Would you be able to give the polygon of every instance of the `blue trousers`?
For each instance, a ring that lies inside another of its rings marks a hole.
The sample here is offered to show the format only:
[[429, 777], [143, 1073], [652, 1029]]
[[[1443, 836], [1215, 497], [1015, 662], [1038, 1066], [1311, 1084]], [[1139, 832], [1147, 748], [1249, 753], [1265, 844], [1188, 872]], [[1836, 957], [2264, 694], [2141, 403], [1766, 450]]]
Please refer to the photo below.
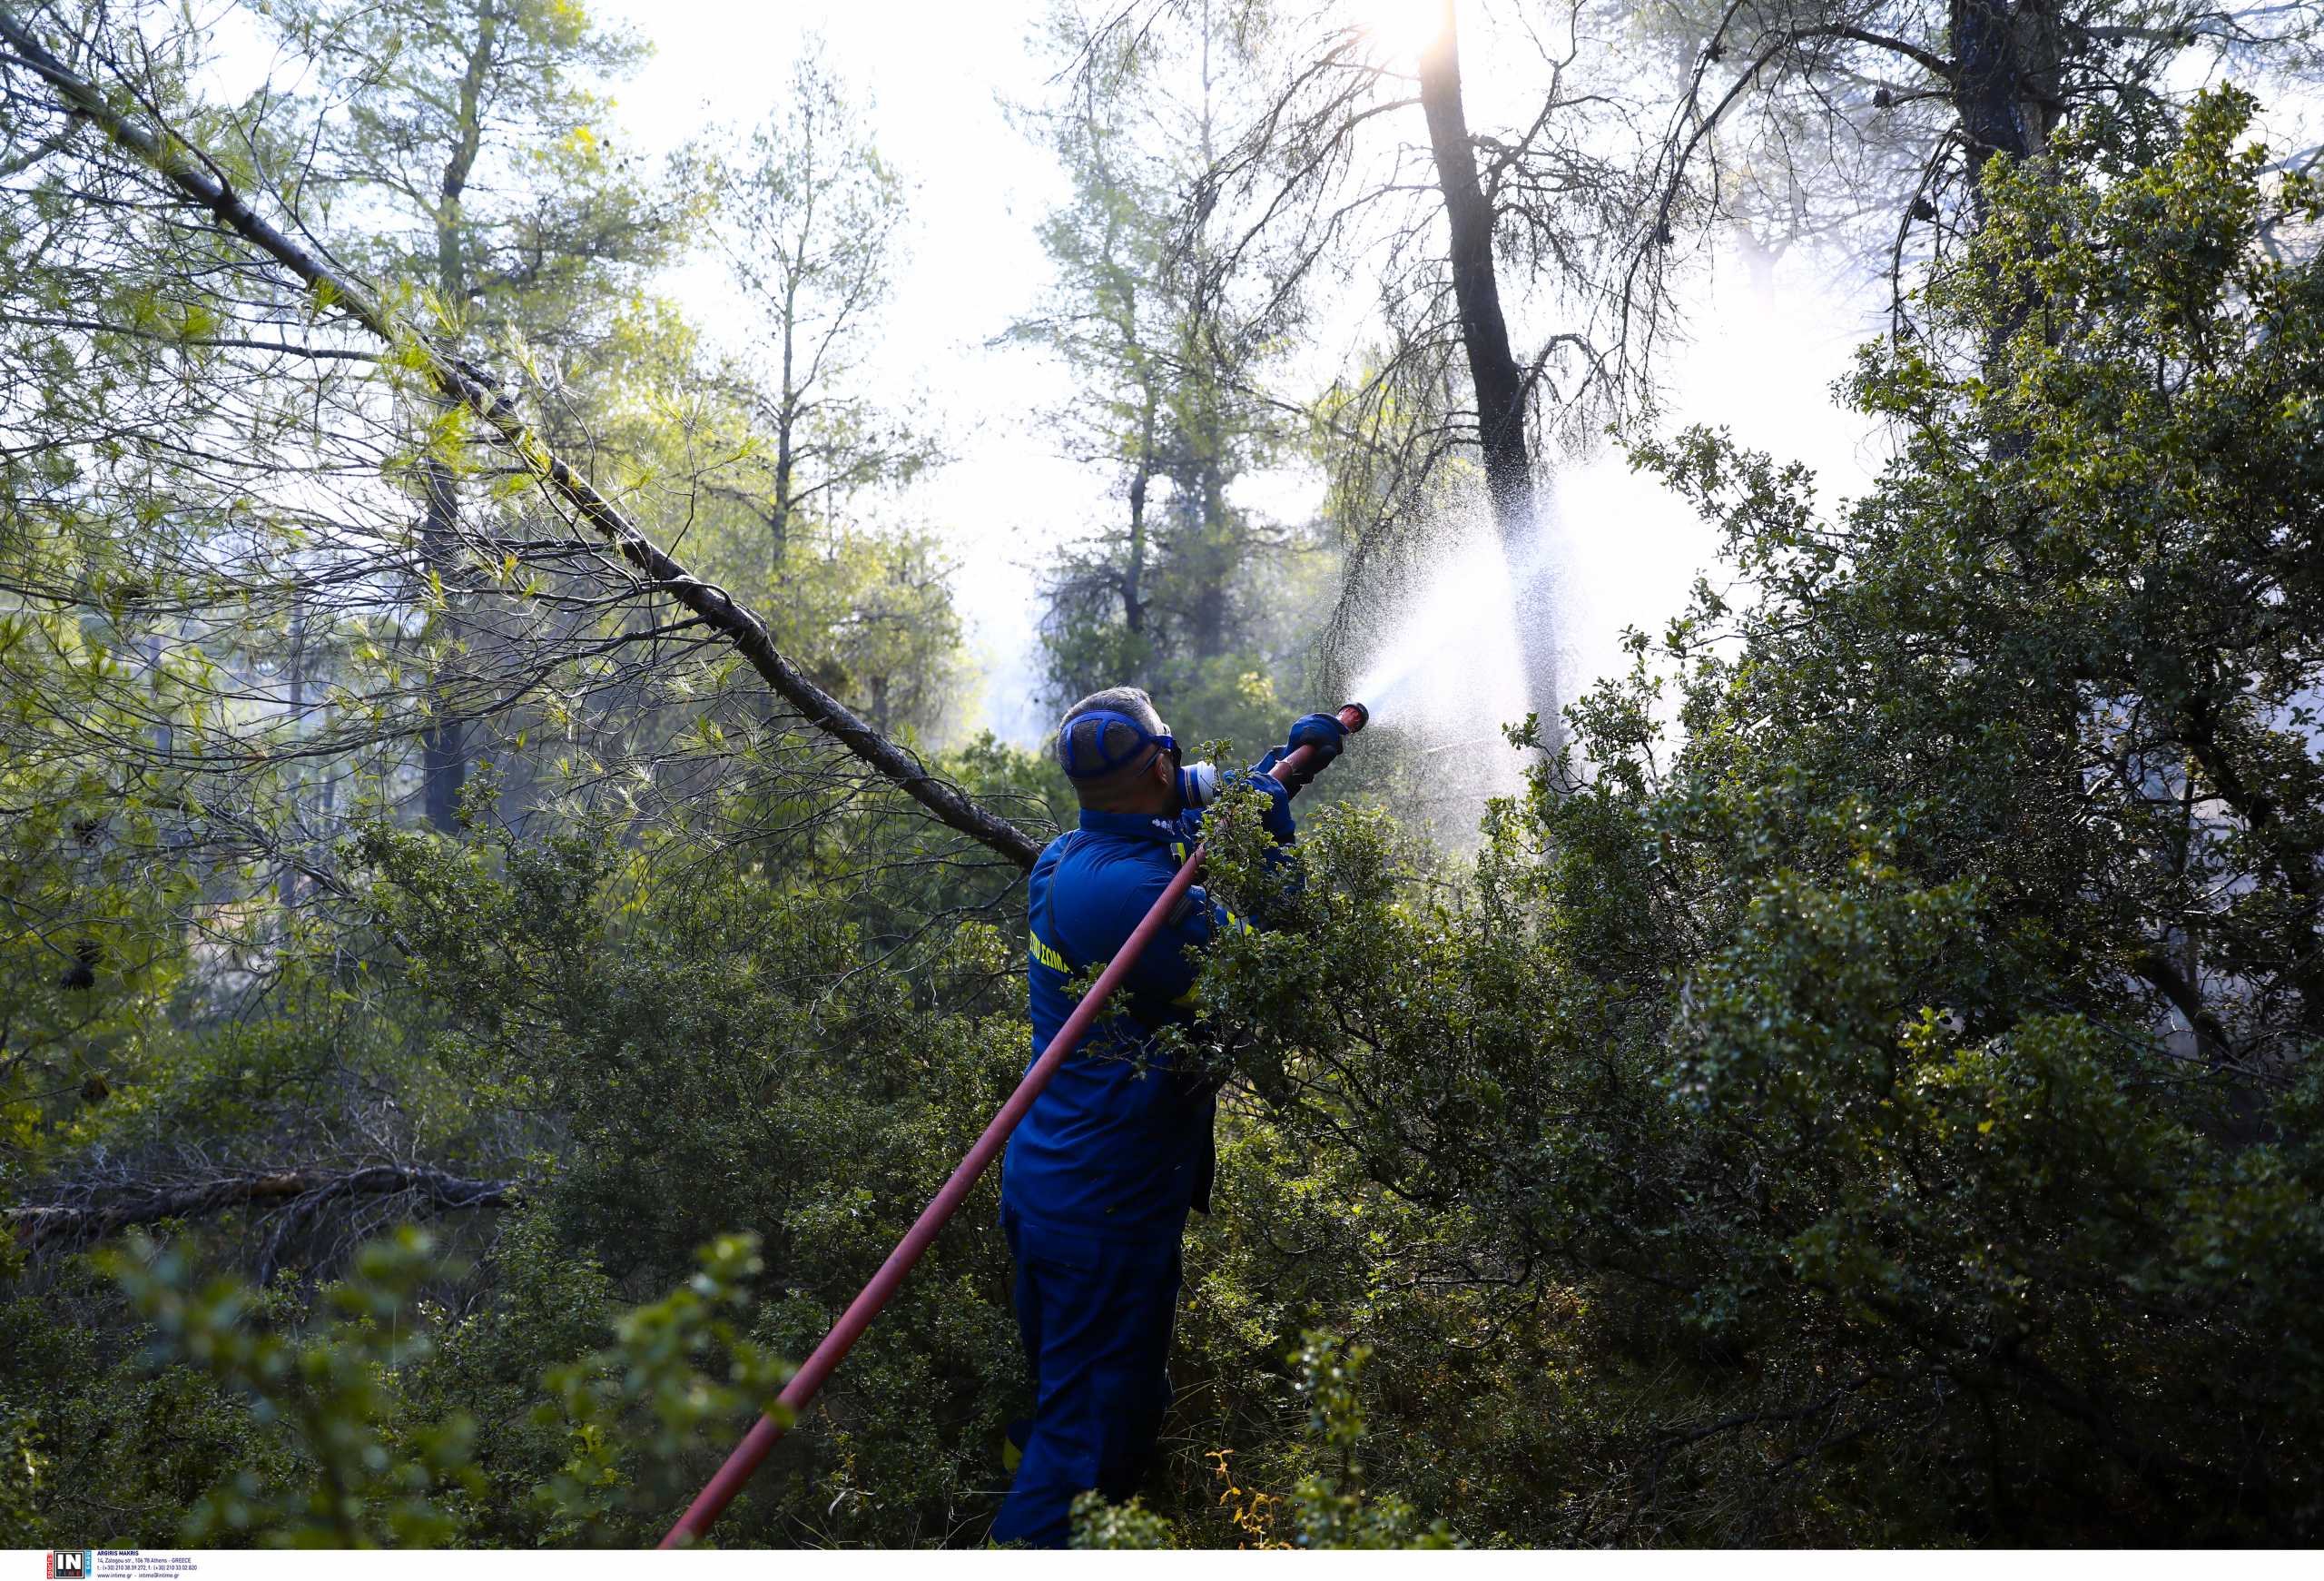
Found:
[[1066, 1546], [1070, 1504], [1091, 1487], [1118, 1502], [1135, 1493], [1149, 1465], [1169, 1395], [1167, 1363], [1181, 1274], [1180, 1234], [1118, 1242], [1043, 1224], [1004, 1206], [1003, 1226], [1016, 1267], [1015, 1298], [1020, 1333], [1036, 1388], [1035, 1414], [1010, 1435], [1021, 1440], [1022, 1458], [990, 1535], [993, 1541], [1050, 1548]]

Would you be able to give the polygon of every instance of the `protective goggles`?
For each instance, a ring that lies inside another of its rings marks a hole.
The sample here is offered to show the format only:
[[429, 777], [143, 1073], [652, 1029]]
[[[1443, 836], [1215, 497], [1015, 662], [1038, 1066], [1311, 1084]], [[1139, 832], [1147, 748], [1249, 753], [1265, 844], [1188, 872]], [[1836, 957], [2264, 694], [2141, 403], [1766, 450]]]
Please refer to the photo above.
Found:
[[[1061, 766], [1070, 780], [1103, 778], [1142, 760], [1149, 747], [1169, 755], [1174, 765], [1179, 798], [1187, 807], [1203, 807], [1216, 799], [1223, 783], [1219, 769], [1208, 762], [1179, 766], [1180, 753], [1173, 736], [1150, 734], [1135, 719], [1113, 710], [1094, 710], [1069, 720], [1061, 736], [1059, 756]], [[1116, 725], [1128, 732], [1132, 743], [1117, 753], [1108, 753], [1107, 743]]]
[[[1142, 759], [1148, 747], [1177, 755], [1178, 748], [1171, 735], [1150, 735], [1135, 718], [1112, 710], [1095, 710], [1075, 716], [1065, 727], [1060, 745], [1060, 763], [1069, 779], [1091, 779], [1108, 776]], [[1118, 754], [1108, 754], [1106, 746], [1116, 726], [1128, 732], [1134, 743]]]

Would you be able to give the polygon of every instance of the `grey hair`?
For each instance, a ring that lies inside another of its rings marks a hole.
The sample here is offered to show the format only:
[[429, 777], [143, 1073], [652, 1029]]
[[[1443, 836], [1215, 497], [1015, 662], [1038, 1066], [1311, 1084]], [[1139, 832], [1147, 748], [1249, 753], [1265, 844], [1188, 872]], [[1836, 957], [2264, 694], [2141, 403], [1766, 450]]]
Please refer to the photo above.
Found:
[[1119, 724], [1090, 720], [1076, 728], [1076, 721], [1096, 712], [1111, 711], [1136, 720], [1150, 736], [1163, 734], [1162, 720], [1148, 694], [1134, 687], [1112, 687], [1089, 695], [1072, 705], [1062, 716], [1053, 744], [1053, 755], [1061, 769], [1068, 767], [1067, 745], [1069, 739], [1083, 762], [1097, 762], [1123, 756], [1135, 746], [1134, 739]]

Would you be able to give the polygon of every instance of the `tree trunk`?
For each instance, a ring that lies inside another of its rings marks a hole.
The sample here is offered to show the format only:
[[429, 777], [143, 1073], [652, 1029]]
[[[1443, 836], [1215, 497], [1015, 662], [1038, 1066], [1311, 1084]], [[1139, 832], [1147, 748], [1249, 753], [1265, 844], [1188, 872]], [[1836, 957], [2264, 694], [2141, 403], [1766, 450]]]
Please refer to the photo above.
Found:
[[[2018, 163], [2039, 156], [2063, 108], [2059, 82], [2063, 45], [2057, 22], [2043, 0], [1950, 0], [1951, 41], [1957, 71], [1952, 94], [1957, 122], [1969, 155], [1974, 222], [1982, 229], [1990, 212], [1983, 183], [1989, 164], [1998, 155]], [[2006, 346], [2034, 309], [2030, 291], [2011, 301], [1988, 328], [1981, 357], [1989, 373], [1998, 370]], [[1997, 454], [2022, 452], [2027, 439], [2012, 430], [1993, 435]]]
[[1494, 215], [1481, 186], [1462, 101], [1458, 42], [1452, 0], [1442, 0], [1438, 30], [1420, 60], [1420, 93], [1449, 230], [1452, 280], [1475, 402], [1486, 486], [1509, 568], [1529, 705], [1539, 716], [1545, 742], [1561, 736], [1550, 572], [1534, 499], [1528, 444], [1526, 380], [1514, 357], [1498, 290], [1493, 256]]
[[485, 84], [494, 62], [500, 16], [489, 0], [477, 13], [477, 33], [472, 40], [459, 90], [457, 140], [447, 157], [435, 218], [437, 249], [438, 287], [448, 311], [459, 312], [468, 294], [461, 224], [464, 190], [481, 147], [483, 130], [482, 100]]
[[167, 765], [173, 753], [174, 737], [166, 705], [161, 701], [163, 653], [162, 638], [157, 632], [147, 637], [145, 656], [156, 701], [157, 720], [153, 727], [155, 748], [163, 764]]
[[[294, 741], [302, 734], [305, 685], [305, 651], [307, 629], [306, 600], [301, 593], [294, 590], [290, 627], [287, 678], [288, 713]], [[300, 894], [300, 872], [294, 862], [283, 859], [278, 872], [278, 895], [285, 912], [296, 905]], [[298, 776], [302, 771], [295, 767], [288, 771], [290, 778], [284, 793], [293, 813], [292, 823], [295, 830], [300, 791]]]
[[1124, 626], [1133, 637], [1143, 637], [1147, 623], [1143, 588], [1147, 546], [1146, 508], [1153, 469], [1154, 425], [1154, 397], [1149, 388], [1146, 394], [1140, 454], [1128, 490], [1130, 511], [1128, 554], [1122, 584]]
[[[453, 658], [438, 657], [428, 682], [428, 717], [421, 734], [423, 805], [428, 825], [442, 833], [455, 833], [465, 776], [464, 729], [455, 712]], [[423, 559], [447, 586], [445, 619], [449, 622], [450, 576], [456, 563], [457, 505], [451, 471], [444, 462], [431, 455], [422, 461], [421, 471], [426, 499], [423, 535]]]
[[[483, 140], [482, 96], [496, 51], [500, 15], [489, 0], [479, 10], [459, 90], [458, 136], [444, 163], [435, 219], [438, 292], [447, 312], [463, 315], [468, 289], [462, 230], [462, 200]], [[464, 727], [452, 711], [454, 687], [446, 659], [429, 681], [429, 719], [421, 735], [423, 806], [428, 825], [442, 833], [455, 832], [465, 778]], [[421, 465], [425, 499], [422, 543], [423, 560], [447, 591], [444, 616], [448, 636], [453, 636], [450, 593], [458, 566], [458, 499], [449, 467], [430, 456]]]
[[[1145, 583], [1148, 536], [1147, 512], [1151, 480], [1157, 470], [1157, 424], [1160, 398], [1152, 364], [1143, 354], [1138, 339], [1137, 286], [1125, 271], [1120, 271], [1121, 300], [1117, 323], [1137, 381], [1141, 404], [1138, 450], [1128, 490], [1130, 510], [1128, 554], [1121, 586], [1124, 625], [1132, 637], [1141, 640], [1132, 647], [1142, 649], [1147, 624]], [[1119, 221], [1109, 215], [1101, 256], [1111, 269], [1119, 229]], [[1139, 663], [1144, 666], [1151, 655], [1140, 651]]]
[[1969, 153], [1976, 216], [1981, 225], [1986, 214], [1980, 178], [1993, 156], [2003, 153], [2022, 161], [2033, 148], [2021, 115], [2017, 41], [2018, 22], [2006, 0], [1951, 0], [1951, 31], [1958, 73], [1954, 93], [1956, 113]]
[[777, 451], [774, 481], [774, 500], [767, 519], [770, 528], [772, 567], [779, 578], [786, 558], [793, 508], [792, 495], [795, 465], [794, 430], [803, 396], [794, 387], [794, 368], [798, 279], [798, 267], [790, 269], [783, 309], [781, 397], [776, 427]]
[[[1231, 529], [1225, 495], [1226, 476], [1215, 455], [1200, 463], [1197, 474], [1200, 480], [1200, 519], [1196, 541], [1200, 578], [1195, 607], [1195, 657], [1201, 660], [1216, 657], [1226, 651], [1231, 559], [1229, 549]], [[1206, 414], [1212, 421], [1210, 441], [1216, 446], [1217, 431], [1216, 413], [1206, 405]]]

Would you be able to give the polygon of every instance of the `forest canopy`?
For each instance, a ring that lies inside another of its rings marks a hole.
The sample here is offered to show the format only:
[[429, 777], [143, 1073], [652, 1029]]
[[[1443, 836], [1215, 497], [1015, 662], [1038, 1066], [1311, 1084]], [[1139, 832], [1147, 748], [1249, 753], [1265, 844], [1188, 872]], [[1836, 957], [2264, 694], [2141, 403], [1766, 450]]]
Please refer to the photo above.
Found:
[[[1363, 680], [1361, 643], [1452, 537], [1488, 533], [1518, 619], [1505, 795], [1383, 731], [1305, 794], [1289, 857], [1231, 815], [1210, 839], [1206, 883], [1276, 921], [1210, 947], [1169, 1054], [1220, 1083], [1216, 1208], [1188, 1236], [1161, 1466], [1136, 1501], [1076, 1507], [1087, 1546], [2315, 1545], [2324, 1531], [2324, 170], [2280, 133], [2314, 102], [2318, 8], [2148, 0], [1415, 5], [1416, 25], [1305, 0], [1058, 1], [999, 94], [1059, 196], [1030, 225], [1050, 275], [1000, 339], [1049, 371], [1041, 428], [1103, 502], [1036, 580], [1029, 711], [1127, 683], [1242, 761]], [[566, 0], [272, 0], [220, 29], [147, 0], [0, 0], [0, 1525], [13, 1546], [650, 1546], [808, 1355], [1008, 1096], [1028, 1062], [1025, 870], [1075, 809], [1045, 742], [980, 731], [956, 538], [896, 503], [974, 446], [881, 372], [916, 197], [861, 83], [816, 42], [662, 157], [626, 140], [616, 101], [652, 41]], [[724, 1546], [978, 1546], [1005, 1488], [1003, 1430], [1028, 1403], [994, 1181], [986, 1179], [715, 1530]], [[1696, 281], [1736, 261], [1824, 270], [1884, 303], [1832, 400], [1883, 458], [1860, 495], [1836, 499], [1796, 458], [1668, 419]], [[1578, 674], [1555, 629], [1554, 483], [1590, 451], [1614, 454], [1700, 516], [1713, 548], [1683, 608], [1636, 610], [1619, 674]], [[241, 97], [217, 86], [253, 36], [279, 67]], [[714, 317], [673, 287], [686, 268], [720, 281]]]

